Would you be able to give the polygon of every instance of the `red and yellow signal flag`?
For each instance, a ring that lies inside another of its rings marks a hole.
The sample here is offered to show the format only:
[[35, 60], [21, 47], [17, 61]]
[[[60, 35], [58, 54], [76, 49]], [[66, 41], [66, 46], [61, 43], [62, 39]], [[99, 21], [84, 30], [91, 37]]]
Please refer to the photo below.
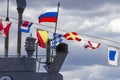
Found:
[[48, 31], [37, 29], [37, 33], [36, 33], [38, 40], [38, 45], [43, 48], [46, 48], [46, 46], [48, 39]]
[[64, 35], [63, 36], [65, 39], [70, 40], [74, 40], [81, 41], [81, 40], [76, 32], [71, 32], [67, 33]]

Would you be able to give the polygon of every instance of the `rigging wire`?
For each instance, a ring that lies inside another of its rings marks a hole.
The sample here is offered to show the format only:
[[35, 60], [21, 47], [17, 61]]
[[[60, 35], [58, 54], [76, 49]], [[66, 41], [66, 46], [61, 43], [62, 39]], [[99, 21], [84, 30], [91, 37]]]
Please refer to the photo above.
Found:
[[[106, 38], [94, 36], [88, 34], [80, 33], [78, 35], [89, 37], [102, 40], [108, 41], [113, 43], [120, 44], [120, 42], [111, 40]], [[46, 25], [33, 22], [32, 21], [33, 24], [40, 25], [45, 27], [54, 29], [54, 27]], [[70, 32], [65, 30], [64, 30], [57, 28], [57, 30], [63, 32], [63, 33]], [[12, 17], [8, 17], [15, 20], [17, 20], [19, 19]], [[0, 15], [1, 17], [5, 17], [7, 16]], [[51, 31], [50, 31], [48, 32], [55, 33]], [[35, 29], [37, 28], [36, 26]], [[17, 23], [16, 22], [16, 24], [17, 24]]]

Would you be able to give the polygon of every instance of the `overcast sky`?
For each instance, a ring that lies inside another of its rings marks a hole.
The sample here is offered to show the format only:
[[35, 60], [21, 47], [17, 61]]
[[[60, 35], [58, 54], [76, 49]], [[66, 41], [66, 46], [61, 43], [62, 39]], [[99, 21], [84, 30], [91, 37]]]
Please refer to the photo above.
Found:
[[[60, 4], [60, 9], [58, 21], [58, 28], [57, 32], [63, 34], [63, 32], [59, 31], [59, 29], [64, 30], [68, 32], [73, 31], [77, 32], [79, 34], [88, 34], [94, 36], [106, 38], [115, 41], [120, 41], [120, 0], [27, 0], [27, 5], [23, 15], [23, 20], [27, 20], [33, 22], [38, 23], [38, 16], [44, 11], [53, 7], [56, 7], [58, 2], [60, 1], [61, 5]], [[101, 44], [99, 49], [94, 50], [84, 49], [82, 42], [72, 41], [68, 41], [64, 39], [64, 42], [68, 44], [69, 46], [69, 53], [63, 65], [61, 70], [61, 74], [63, 74], [64, 78], [64, 80], [120, 80], [120, 66], [112, 66], [108, 64], [107, 59], [107, 54], [108, 46], [106, 45], [112, 45], [120, 48], [120, 44], [117, 44], [112, 42], [99, 39], [97, 39], [90, 37], [83, 36], [79, 35], [82, 39], [89, 40], [102, 43]], [[10, 39], [9, 54], [14, 54], [16, 53], [17, 39], [16, 40], [17, 32], [17, 23], [18, 21], [11, 18], [9, 19], [13, 22], [10, 31]], [[9, 16], [12, 17], [17, 18], [18, 14], [17, 15], [16, 4], [16, 0], [10, 0], [10, 9]], [[6, 1], [8, 0], [0, 0], [0, 16], [1, 14], [0, 19], [5, 19], [6, 13]], [[25, 38], [31, 34], [22, 33], [23, 36], [22, 41], [22, 53], [25, 53], [24, 46]], [[53, 32], [54, 30], [50, 28], [46, 28], [43, 26], [33, 24], [33, 26], [39, 28], [51, 31]], [[0, 49], [1, 47], [0, 52], [3, 53], [4, 44], [4, 39], [0, 37], [0, 45], [1, 43]], [[35, 28], [32, 28], [31, 33], [33, 33], [34, 38], [35, 36]], [[40, 54], [45, 51], [44, 49], [40, 48], [39, 49]], [[52, 34], [50, 32], [50, 38]]]

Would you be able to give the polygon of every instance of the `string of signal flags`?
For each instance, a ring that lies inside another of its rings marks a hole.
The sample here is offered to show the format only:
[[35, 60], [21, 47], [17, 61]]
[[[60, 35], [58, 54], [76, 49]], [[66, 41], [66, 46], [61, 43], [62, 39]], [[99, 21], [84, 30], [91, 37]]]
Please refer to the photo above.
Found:
[[[100, 37], [93, 36], [86, 34], [77, 34], [77, 32], [68, 32], [63, 30], [57, 29], [57, 24], [59, 9], [60, 4], [58, 4], [58, 7], [53, 8], [46, 11], [41, 14], [40, 15], [38, 18], [38, 20], [39, 24], [38, 23], [34, 23], [29, 21], [23, 20], [20, 26], [19, 30], [22, 32], [29, 33], [32, 25], [34, 24], [40, 25], [51, 28], [55, 28], [55, 30], [53, 33], [52, 46], [53, 49], [56, 49], [56, 46], [63, 41], [63, 37], [64, 38], [67, 40], [75, 40], [79, 42], [83, 40], [83, 39], [80, 38], [79, 35], [90, 37], [103, 40], [109, 41], [113, 43], [120, 44], [120, 42], [112, 41], [112, 40]], [[119, 48], [118, 47], [110, 46], [109, 45], [108, 52], [108, 60], [109, 64], [113, 65], [117, 65], [118, 64], [117, 60], [118, 62], [118, 54]], [[46, 44], [48, 39], [48, 32], [51, 32], [49, 31], [44, 30], [40, 29], [37, 29], [36, 34], [38, 41], [40, 47], [45, 48], [46, 48]], [[10, 27], [12, 23], [13, 22], [8, 21], [0, 20], [0, 35], [6, 37], [8, 34]], [[101, 43], [89, 40], [84, 40], [87, 41], [87, 44], [84, 45], [84, 48], [86, 48], [94, 50], [100, 47]], [[55, 23], [55, 27], [53, 27], [41, 24], [43, 22], [50, 22]], [[66, 34], [60, 34], [55, 31], [57, 30], [64, 32]], [[16, 18], [12, 18], [12, 19], [16, 19], [17, 20]]]
[[[97, 37], [97, 36], [89, 35], [90, 34], [80, 33], [77, 35], [86, 36], [86, 37], [91, 37], [91, 38], [100, 39], [100, 40], [105, 40], [105, 41], [108, 41], [116, 44], [120, 44], [120, 42], [117, 41], [111, 40], [110, 39], [104, 38], [103, 37]], [[51, 28], [53, 29], [54, 27], [53, 26], [45, 25], [44, 24], [39, 24], [34, 22], [26, 21], [26, 20], [23, 20], [23, 22], [22, 23], [23, 25], [27, 23], [31, 23], [36, 25], [44, 26], [44, 27]], [[11, 25], [12, 23], [15, 23], [10, 21], [9, 22], [4, 20], [0, 19], [0, 21], [2, 24], [7, 23], [7, 22], [10, 23], [11, 22]], [[28, 26], [28, 31], [26, 27], [26, 30], [23, 30], [24, 32], [29, 33], [30, 30], [30, 28], [32, 25], [31, 26]], [[63, 33], [67, 33], [68, 31], [57, 28], [57, 30], [63, 32]], [[14, 17], [8, 17], [15, 20], [18, 20], [17, 18], [14, 18]], [[6, 37], [6, 35], [2, 35], [3, 33], [0, 33], [0, 36]], [[2, 15], [0, 15], [1, 17], [7, 17]], [[48, 31], [48, 32], [54, 33], [54, 32]], [[20, 26], [24, 28], [25, 26]], [[4, 26], [4, 29], [6, 26]], [[21, 31], [22, 31], [22, 28], [21, 28]], [[16, 22], [15, 24], [17, 24]], [[26, 26], [27, 27], [27, 26]], [[94, 42], [94, 41], [93, 41]]]

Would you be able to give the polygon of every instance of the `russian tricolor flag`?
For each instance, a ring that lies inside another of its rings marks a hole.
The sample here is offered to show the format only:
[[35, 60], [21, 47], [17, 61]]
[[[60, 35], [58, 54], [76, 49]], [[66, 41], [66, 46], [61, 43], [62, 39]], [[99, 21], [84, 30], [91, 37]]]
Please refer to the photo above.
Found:
[[111, 65], [118, 65], [118, 53], [119, 53], [118, 49], [113, 47], [109, 47], [108, 50], [108, 63]]
[[50, 9], [42, 13], [38, 18], [39, 23], [44, 22], [57, 22], [58, 10], [58, 8], [56, 7], [51, 9]]
[[23, 21], [20, 27], [20, 31], [23, 32], [29, 33], [30, 31], [30, 27], [31, 27], [33, 23], [28, 21]]

